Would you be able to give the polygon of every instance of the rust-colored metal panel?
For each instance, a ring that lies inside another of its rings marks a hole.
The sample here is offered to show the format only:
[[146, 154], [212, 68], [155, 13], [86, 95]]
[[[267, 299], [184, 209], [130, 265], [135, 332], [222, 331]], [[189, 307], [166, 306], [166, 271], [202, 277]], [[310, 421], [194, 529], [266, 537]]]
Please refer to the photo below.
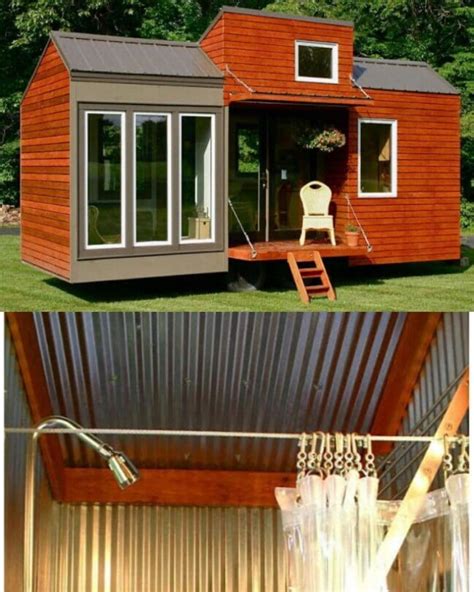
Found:
[[70, 204], [69, 200], [70, 118], [69, 93], [70, 82], [69, 73], [52, 41], [50, 41], [43, 54], [23, 98], [21, 106], [21, 165], [20, 169], [22, 218], [21, 249], [22, 260], [35, 266], [66, 279], [70, 277]]

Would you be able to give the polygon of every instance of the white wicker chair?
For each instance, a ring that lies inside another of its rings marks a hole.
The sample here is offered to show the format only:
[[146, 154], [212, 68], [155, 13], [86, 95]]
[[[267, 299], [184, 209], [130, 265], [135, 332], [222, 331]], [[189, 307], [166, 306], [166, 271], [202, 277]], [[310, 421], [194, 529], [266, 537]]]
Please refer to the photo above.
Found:
[[327, 231], [332, 245], [336, 246], [334, 227], [333, 216], [328, 214], [329, 206], [332, 196], [332, 192], [330, 188], [324, 184], [318, 181], [311, 181], [302, 187], [300, 191], [300, 197], [302, 202], [304, 213], [302, 223], [302, 228], [300, 240], [300, 245], [304, 245], [306, 237], [306, 230], [322, 230]]

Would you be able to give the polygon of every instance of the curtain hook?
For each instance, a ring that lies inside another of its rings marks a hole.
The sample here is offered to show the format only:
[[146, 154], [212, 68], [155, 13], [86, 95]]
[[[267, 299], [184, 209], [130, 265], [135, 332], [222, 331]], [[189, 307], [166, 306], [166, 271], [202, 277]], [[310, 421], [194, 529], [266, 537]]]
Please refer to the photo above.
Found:
[[452, 474], [453, 470], [453, 463], [452, 465], [453, 458], [451, 452], [451, 440], [447, 433], [443, 438], [444, 446], [443, 469], [445, 480]]

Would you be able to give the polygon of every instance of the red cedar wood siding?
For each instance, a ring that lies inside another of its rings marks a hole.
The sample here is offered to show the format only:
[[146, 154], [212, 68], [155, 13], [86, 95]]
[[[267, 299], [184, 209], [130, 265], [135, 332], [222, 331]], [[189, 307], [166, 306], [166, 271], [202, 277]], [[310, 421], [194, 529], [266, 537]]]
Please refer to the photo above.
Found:
[[[353, 64], [353, 30], [351, 26], [318, 23], [287, 19], [230, 13], [223, 13], [221, 17], [201, 42], [201, 47], [223, 72], [228, 65], [234, 74], [254, 90], [260, 93], [305, 95], [312, 96], [317, 94], [361, 99], [361, 93], [353, 87], [350, 81]], [[295, 81], [295, 40], [330, 42], [339, 44], [339, 84], [312, 83]], [[232, 96], [248, 92], [245, 86], [236, 81], [231, 75], [227, 74], [225, 81], [225, 103], [229, 103]]]
[[70, 85], [69, 74], [53, 42], [50, 41], [21, 104], [21, 214], [22, 218], [21, 247], [22, 260], [66, 279], [70, 276], [70, 105], [69, 101]]
[[[340, 218], [337, 231], [344, 231], [343, 224], [348, 218], [347, 205], [342, 196], [347, 192], [374, 248], [368, 259], [374, 263], [387, 263], [458, 259], [460, 254], [459, 222], [460, 210], [460, 98], [456, 95], [451, 95], [375, 90], [366, 89], [374, 100], [372, 106], [351, 108], [349, 114], [348, 149], [348, 161], [345, 180], [336, 197]], [[357, 134], [358, 118], [396, 119], [398, 128], [398, 189], [396, 198], [358, 198], [358, 151]]]
[[[374, 248], [367, 258], [354, 263], [383, 263], [456, 259], [460, 256], [459, 233], [460, 165], [459, 96], [376, 90], [367, 89], [373, 101], [366, 106], [347, 108], [348, 146], [327, 157], [327, 181], [334, 190], [334, 204], [336, 215], [336, 231], [340, 239], [350, 218], [344, 194], [348, 194]], [[227, 64], [238, 77], [259, 92], [306, 94], [317, 93], [357, 96], [349, 78], [352, 72], [353, 30], [349, 27], [265, 17], [224, 13], [202, 41], [201, 46], [222, 71]], [[398, 190], [396, 198], [358, 198], [358, 164], [357, 125], [360, 117], [395, 119], [398, 123]], [[340, 62], [339, 85], [296, 82], [294, 78], [294, 43], [296, 39], [339, 42]], [[233, 77], [226, 75], [225, 98], [227, 105], [233, 95], [246, 91]], [[344, 130], [347, 124], [341, 121]]]

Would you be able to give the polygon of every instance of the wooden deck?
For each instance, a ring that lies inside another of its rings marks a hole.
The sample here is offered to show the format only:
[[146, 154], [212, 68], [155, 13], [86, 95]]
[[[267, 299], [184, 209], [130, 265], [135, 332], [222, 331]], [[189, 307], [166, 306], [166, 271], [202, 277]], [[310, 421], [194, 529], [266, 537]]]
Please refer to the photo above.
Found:
[[257, 256], [252, 259], [252, 253], [248, 244], [242, 244], [229, 247], [228, 252], [229, 259], [248, 261], [263, 261], [286, 260], [289, 252], [294, 252], [296, 260], [303, 261], [308, 259], [312, 259], [312, 252], [317, 251], [320, 253], [322, 258], [343, 257], [364, 257], [367, 253], [366, 246], [350, 247], [343, 243], [333, 246], [329, 243], [311, 241], [307, 241], [305, 245], [301, 247], [297, 240], [288, 240], [284, 241], [256, 242], [254, 246], [257, 252]]

